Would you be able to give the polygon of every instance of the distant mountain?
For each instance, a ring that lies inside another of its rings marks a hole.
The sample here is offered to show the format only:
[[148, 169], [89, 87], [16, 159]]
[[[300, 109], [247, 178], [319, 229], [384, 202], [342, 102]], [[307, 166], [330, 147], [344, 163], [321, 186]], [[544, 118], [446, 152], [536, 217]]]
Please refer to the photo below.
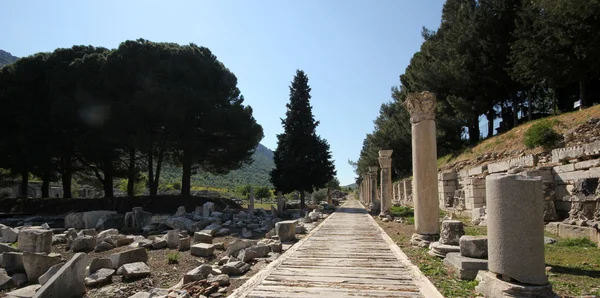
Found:
[[9, 64], [17, 60], [19, 58], [17, 57], [16, 57], [7, 52], [0, 49], [0, 67], [5, 66], [3, 65]]
[[359, 186], [355, 183], [350, 184], [345, 186], [341, 186], [345, 188], [357, 189], [358, 187]]
[[[253, 163], [238, 170], [233, 171], [226, 175], [221, 176], [202, 172], [192, 176], [191, 181], [191, 186], [201, 186], [225, 188], [230, 188], [249, 184], [259, 186], [266, 186], [273, 187], [269, 180], [269, 173], [274, 168], [273, 153], [271, 150], [259, 143], [253, 156]], [[170, 184], [181, 181], [181, 168], [171, 165], [166, 165], [160, 177], [161, 183]]]

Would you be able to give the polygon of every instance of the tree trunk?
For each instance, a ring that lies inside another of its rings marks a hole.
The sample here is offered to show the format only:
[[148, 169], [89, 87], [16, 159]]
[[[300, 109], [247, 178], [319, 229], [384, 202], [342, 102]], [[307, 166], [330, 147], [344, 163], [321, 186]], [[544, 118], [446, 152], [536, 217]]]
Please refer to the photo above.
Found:
[[182, 161], [182, 165], [183, 169], [181, 185], [181, 195], [184, 196], [190, 196], [190, 191], [191, 185], [190, 187], [191, 173], [192, 163], [190, 159], [188, 158], [187, 154], [184, 150]]
[[513, 128], [517, 126], [518, 126], [518, 101], [516, 97], [515, 97], [513, 101], [512, 107], [513, 121]]
[[495, 112], [493, 108], [493, 107], [488, 111], [487, 115], [488, 125], [488, 131], [487, 138], [489, 138], [493, 136], [494, 128], [494, 124]]
[[104, 162], [103, 170], [104, 174], [103, 184], [104, 194], [105, 198], [110, 198], [114, 197], [113, 184], [113, 176], [114, 178], [113, 169], [114, 171], [113, 166], [111, 162], [109, 161], [105, 161], [107, 162]]
[[72, 198], [72, 169], [71, 158], [70, 154], [66, 153], [62, 155], [61, 165], [62, 169], [61, 177], [63, 190], [63, 198]]
[[128, 172], [128, 176], [127, 193], [129, 197], [134, 197], [135, 193], [134, 192], [134, 188], [136, 177], [135, 164], [136, 160], [135, 157], [135, 153], [136, 153], [134, 148], [129, 148], [129, 159]]
[[580, 104], [581, 102], [579, 109], [582, 110], [582, 109], [587, 108], [587, 96], [586, 92], [587, 92], [585, 81], [586, 80], [582, 79], [579, 82], [579, 88]]
[[44, 173], [43, 177], [42, 178], [42, 185], [41, 190], [42, 194], [42, 198], [49, 198], [49, 194], [50, 178], [50, 171], [48, 168]]
[[303, 191], [301, 191], [300, 204], [301, 217], [302, 216], [304, 215], [302, 213], [305, 207], [305, 192]]
[[479, 141], [480, 133], [478, 118], [480, 118], [478, 116], [474, 116], [473, 120], [472, 118], [471, 121], [471, 122], [469, 126], [469, 139], [471, 144], [475, 144]]
[[29, 172], [26, 170], [25, 170], [21, 172], [21, 180], [20, 193], [20, 197], [28, 197], [28, 190], [29, 176]]
[[155, 185], [154, 178], [153, 157], [153, 151], [151, 146], [147, 153], [148, 155], [148, 169], [149, 189], [150, 195], [153, 196], [157, 195], [157, 185]]

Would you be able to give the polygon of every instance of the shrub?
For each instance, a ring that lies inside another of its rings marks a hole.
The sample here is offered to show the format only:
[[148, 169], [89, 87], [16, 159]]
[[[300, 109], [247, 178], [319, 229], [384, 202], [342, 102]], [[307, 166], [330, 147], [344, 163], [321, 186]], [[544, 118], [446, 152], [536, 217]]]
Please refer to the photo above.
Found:
[[395, 217], [400, 217], [404, 218], [409, 217], [414, 217], [414, 209], [404, 206], [394, 206], [390, 207], [390, 213]]
[[167, 256], [167, 260], [168, 264], [178, 264], [179, 254], [180, 253], [175, 252], [173, 253], [168, 253]]
[[544, 149], [547, 150], [553, 149], [563, 138], [561, 134], [557, 133], [553, 128], [554, 123], [549, 121], [544, 120], [538, 122], [534, 124], [525, 132], [524, 137], [524, 142], [527, 148], [531, 149], [540, 146]]

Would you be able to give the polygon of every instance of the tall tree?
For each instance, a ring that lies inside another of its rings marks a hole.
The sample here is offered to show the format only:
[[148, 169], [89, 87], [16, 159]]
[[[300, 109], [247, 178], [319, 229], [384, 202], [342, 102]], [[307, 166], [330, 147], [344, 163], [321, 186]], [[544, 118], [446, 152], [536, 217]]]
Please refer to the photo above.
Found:
[[308, 84], [308, 76], [301, 70], [297, 70], [290, 87], [290, 101], [287, 105], [286, 119], [281, 121], [285, 132], [277, 135], [278, 144], [274, 154], [275, 169], [271, 171], [271, 181], [277, 190], [287, 193], [294, 191], [301, 191], [301, 210], [305, 205], [305, 192], [311, 192], [315, 189], [324, 187], [329, 181], [333, 179], [336, 173], [328, 142], [316, 134], [316, 128], [320, 122], [314, 120], [310, 103], [311, 97], [310, 93], [311, 89]]

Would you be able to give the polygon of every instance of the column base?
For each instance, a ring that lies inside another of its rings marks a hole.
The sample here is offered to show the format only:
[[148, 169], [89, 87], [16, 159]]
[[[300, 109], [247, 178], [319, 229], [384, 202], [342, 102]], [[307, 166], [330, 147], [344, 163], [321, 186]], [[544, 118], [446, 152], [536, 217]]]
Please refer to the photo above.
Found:
[[379, 202], [371, 202], [369, 205], [369, 210], [371, 215], [375, 216], [379, 214], [380, 212], [381, 207]]
[[541, 286], [537, 285], [528, 285], [504, 281], [498, 278], [495, 273], [487, 271], [479, 271], [476, 278], [479, 282], [475, 289], [478, 293], [482, 294], [489, 298], [518, 297], [528, 297], [543, 298], [547, 297], [552, 298], [558, 297], [552, 290], [552, 286], [550, 283]]
[[438, 234], [420, 234], [414, 233], [416, 234], [413, 234], [410, 241], [411, 245], [420, 247], [429, 248], [429, 245], [433, 242], [434, 242], [440, 239]]

